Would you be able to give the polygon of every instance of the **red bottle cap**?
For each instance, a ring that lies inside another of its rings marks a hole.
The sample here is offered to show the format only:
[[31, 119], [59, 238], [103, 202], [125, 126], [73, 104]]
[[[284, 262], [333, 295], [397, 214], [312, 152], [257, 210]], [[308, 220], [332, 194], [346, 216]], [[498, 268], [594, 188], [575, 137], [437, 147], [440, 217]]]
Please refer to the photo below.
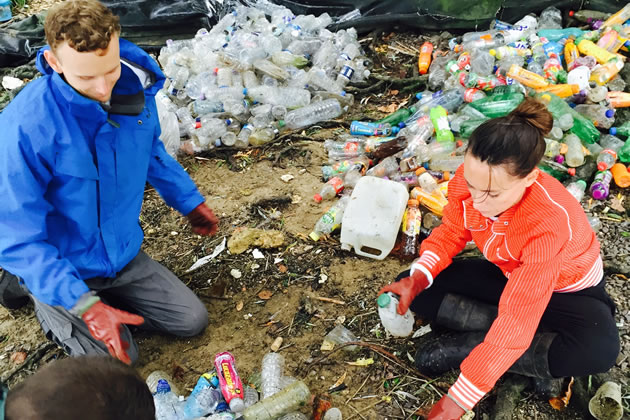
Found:
[[576, 169], [574, 168], [569, 168], [567, 171], [570, 176], [575, 176], [576, 172]]
[[609, 169], [608, 168], [605, 162], [599, 162], [597, 165], [597, 167], [599, 171], [603, 171], [607, 169]]
[[315, 194], [313, 197], [314, 201], [318, 202], [316, 203], [321, 203], [321, 202], [323, 199], [321, 195], [319, 194]]

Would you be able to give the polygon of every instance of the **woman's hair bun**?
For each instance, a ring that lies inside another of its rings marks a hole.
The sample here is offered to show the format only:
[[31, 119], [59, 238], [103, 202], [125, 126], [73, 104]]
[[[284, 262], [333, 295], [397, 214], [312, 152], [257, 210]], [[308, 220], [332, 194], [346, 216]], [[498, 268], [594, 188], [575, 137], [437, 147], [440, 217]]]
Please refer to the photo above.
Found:
[[543, 136], [547, 135], [553, 127], [553, 117], [545, 105], [539, 101], [530, 97], [528, 97], [523, 101], [507, 116], [513, 118], [520, 118], [539, 130]]

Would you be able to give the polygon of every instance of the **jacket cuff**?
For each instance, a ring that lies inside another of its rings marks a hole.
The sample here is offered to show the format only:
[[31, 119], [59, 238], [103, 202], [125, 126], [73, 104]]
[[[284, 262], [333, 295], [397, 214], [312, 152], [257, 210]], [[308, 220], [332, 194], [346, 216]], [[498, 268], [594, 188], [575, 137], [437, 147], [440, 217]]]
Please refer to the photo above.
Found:
[[100, 298], [97, 296], [95, 291], [91, 291], [86, 293], [85, 293], [78, 299], [76, 303], [69, 311], [72, 314], [78, 317], [82, 317], [83, 314], [87, 311], [96, 303], [100, 301]]
[[448, 394], [458, 405], [466, 410], [471, 410], [486, 393], [480, 390], [462, 374], [460, 374], [456, 382], [451, 387], [448, 392]]

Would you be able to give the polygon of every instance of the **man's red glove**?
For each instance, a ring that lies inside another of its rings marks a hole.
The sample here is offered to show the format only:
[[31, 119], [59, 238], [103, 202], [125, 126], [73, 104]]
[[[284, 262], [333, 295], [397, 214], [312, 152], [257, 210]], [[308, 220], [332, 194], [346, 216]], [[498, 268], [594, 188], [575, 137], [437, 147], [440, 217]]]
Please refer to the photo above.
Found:
[[126, 350], [130, 345], [120, 338], [120, 327], [122, 324], [135, 325], [140, 325], [145, 322], [143, 317], [116, 309], [99, 301], [91, 306], [87, 311], [83, 313], [82, 318], [86, 324], [92, 336], [96, 339], [105, 343], [111, 355], [127, 364], [132, 364]]
[[417, 295], [429, 286], [429, 281], [424, 273], [417, 269], [412, 276], [406, 277], [397, 282], [385, 286], [379, 291], [378, 295], [387, 292], [391, 292], [399, 296], [399, 302], [397, 312], [403, 316], [407, 311], [412, 302]]
[[193, 232], [204, 236], [213, 235], [217, 232], [219, 220], [210, 208], [205, 203], [201, 203], [186, 216], [190, 222]]
[[457, 404], [452, 398], [445, 394], [432, 408], [426, 420], [458, 420], [467, 412]]

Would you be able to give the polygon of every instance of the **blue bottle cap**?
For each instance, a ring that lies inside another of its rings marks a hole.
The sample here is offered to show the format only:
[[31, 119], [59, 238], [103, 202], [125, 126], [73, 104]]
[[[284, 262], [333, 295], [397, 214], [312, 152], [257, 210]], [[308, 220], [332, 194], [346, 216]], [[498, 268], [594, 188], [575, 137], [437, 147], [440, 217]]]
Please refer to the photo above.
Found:
[[615, 127], [613, 127], [609, 129], [609, 133], [614, 136], [615, 135], [617, 134], [617, 128]]
[[407, 126], [406, 125], [404, 122], [399, 122], [398, 125], [399, 128], [401, 129]]
[[157, 384], [156, 391], [156, 393], [167, 393], [171, 391], [171, 388], [169, 384], [166, 380], [162, 379], [160, 379]]
[[417, 97], [415, 98], [419, 100], [421, 99], [423, 95], [422, 92], [418, 92], [419, 93], [416, 93], [415, 97]]
[[400, 130], [400, 127], [396, 126], [392, 127], [392, 132], [393, 134], [397, 134]]
[[219, 147], [223, 144], [222, 143], [220, 139], [216, 139], [215, 142], [215, 147]]
[[612, 118], [614, 116], [615, 112], [614, 110], [610, 109], [606, 111], [605, 114], [607, 118]]
[[248, 90], [247, 92], [247, 88], [244, 88], [242, 92], [244, 96], [245, 95], [246, 97]]
[[576, 106], [576, 104], [572, 102], [570, 102], [569, 105], [571, 108], [575, 108]]
[[229, 409], [229, 405], [224, 401], [220, 401], [222, 402], [219, 402], [215, 410], [215, 412], [222, 412], [230, 410]]

